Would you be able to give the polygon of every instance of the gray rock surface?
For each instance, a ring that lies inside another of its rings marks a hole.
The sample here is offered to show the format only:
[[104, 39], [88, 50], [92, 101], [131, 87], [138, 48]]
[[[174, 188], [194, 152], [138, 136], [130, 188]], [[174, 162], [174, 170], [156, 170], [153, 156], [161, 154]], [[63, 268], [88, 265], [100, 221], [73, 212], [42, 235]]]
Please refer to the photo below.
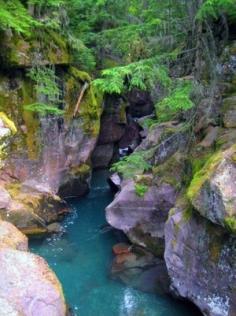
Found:
[[188, 299], [198, 306], [205, 316], [235, 316], [236, 312], [234, 300], [235, 300], [236, 274], [236, 240], [235, 236], [230, 235], [219, 226], [213, 224], [196, 213], [192, 213], [187, 209], [176, 208], [172, 213], [167, 222], [165, 228], [165, 259], [168, 271], [172, 283], [171, 288], [175, 295]]

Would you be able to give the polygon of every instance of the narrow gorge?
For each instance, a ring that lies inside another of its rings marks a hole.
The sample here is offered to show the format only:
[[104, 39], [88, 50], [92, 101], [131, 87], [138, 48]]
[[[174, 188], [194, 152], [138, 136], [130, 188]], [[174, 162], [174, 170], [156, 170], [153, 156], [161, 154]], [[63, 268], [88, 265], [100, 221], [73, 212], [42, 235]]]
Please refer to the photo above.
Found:
[[175, 1], [135, 0], [50, 0], [0, 0], [0, 261], [0, 316], [236, 316], [236, 20], [236, 0], [181, 0]]

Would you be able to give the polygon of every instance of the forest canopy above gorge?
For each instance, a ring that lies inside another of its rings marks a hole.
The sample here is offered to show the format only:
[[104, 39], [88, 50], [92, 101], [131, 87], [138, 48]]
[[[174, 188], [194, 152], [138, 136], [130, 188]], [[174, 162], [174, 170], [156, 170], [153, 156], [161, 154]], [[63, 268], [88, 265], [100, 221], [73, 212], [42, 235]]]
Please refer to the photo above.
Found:
[[[158, 85], [168, 99], [158, 101], [160, 111], [167, 101], [176, 109], [186, 106], [188, 109], [192, 104], [188, 96], [191, 92], [190, 84], [173, 80], [173, 77], [181, 77], [181, 73], [175, 74], [171, 73], [172, 66], [180, 61], [184, 69], [183, 74], [196, 74], [201, 71], [200, 59], [208, 59], [210, 69], [214, 59], [209, 57], [209, 49], [212, 49], [211, 39], [215, 24], [222, 28], [227, 38], [227, 24], [236, 19], [236, 0], [170, 0], [166, 1], [146, 0], [121, 0], [117, 1], [105, 0], [0, 0], [0, 30], [4, 32], [10, 30], [24, 37], [32, 38], [43, 31], [47, 32], [55, 31], [65, 38], [71, 54], [73, 63], [81, 69], [90, 72], [95, 79], [94, 84], [105, 93], [113, 94], [123, 94], [134, 88], [151, 91]], [[40, 41], [44, 40], [42, 35]]]

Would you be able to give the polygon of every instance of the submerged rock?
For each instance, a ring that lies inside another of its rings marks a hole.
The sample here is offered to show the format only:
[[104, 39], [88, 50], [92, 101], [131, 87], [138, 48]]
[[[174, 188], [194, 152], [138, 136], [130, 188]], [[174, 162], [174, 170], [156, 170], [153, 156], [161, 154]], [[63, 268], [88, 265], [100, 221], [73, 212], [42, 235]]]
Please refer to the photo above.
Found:
[[131, 247], [130, 245], [122, 244], [118, 244], [113, 247], [113, 251], [116, 256], [113, 261], [111, 272], [112, 278], [117, 279], [129, 286], [131, 286], [143, 291], [148, 292], [163, 294], [164, 293], [168, 293], [169, 289], [169, 279], [164, 261], [155, 257], [154, 255], [147, 251], [139, 247]]

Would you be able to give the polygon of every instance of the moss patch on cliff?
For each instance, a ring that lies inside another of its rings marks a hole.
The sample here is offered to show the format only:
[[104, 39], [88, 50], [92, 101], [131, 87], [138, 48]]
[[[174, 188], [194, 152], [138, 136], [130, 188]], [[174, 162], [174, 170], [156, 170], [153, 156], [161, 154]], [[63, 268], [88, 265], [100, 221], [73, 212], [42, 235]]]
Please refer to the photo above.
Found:
[[233, 217], [229, 217], [225, 218], [224, 222], [225, 226], [228, 230], [231, 233], [236, 234], [236, 218], [232, 216]]
[[205, 164], [202, 169], [195, 173], [187, 192], [187, 197], [191, 200], [195, 197], [200, 190], [203, 184], [210, 178], [214, 171], [221, 161], [223, 157], [222, 152], [219, 152], [210, 157]]
[[68, 78], [66, 84], [66, 104], [65, 119], [69, 120], [73, 119], [75, 107], [79, 97], [83, 85], [86, 81], [89, 85], [85, 92], [78, 109], [78, 113], [76, 115], [77, 120], [81, 120], [84, 132], [88, 134], [93, 136], [97, 136], [99, 132], [100, 128], [100, 118], [102, 110], [102, 104], [103, 96], [91, 83], [91, 79], [89, 75], [85, 72], [80, 71], [74, 67], [70, 67], [69, 72]]
[[51, 29], [35, 29], [35, 31], [31, 33], [31, 35], [26, 38], [22, 35], [18, 33], [14, 33], [9, 36], [9, 35], [5, 33], [0, 44], [0, 48], [5, 52], [3, 56], [5, 62], [8, 66], [15, 67], [15, 66], [26, 67], [31, 66], [35, 64], [36, 60], [38, 65], [59, 64], [69, 64], [70, 58], [66, 41], [61, 35]]

